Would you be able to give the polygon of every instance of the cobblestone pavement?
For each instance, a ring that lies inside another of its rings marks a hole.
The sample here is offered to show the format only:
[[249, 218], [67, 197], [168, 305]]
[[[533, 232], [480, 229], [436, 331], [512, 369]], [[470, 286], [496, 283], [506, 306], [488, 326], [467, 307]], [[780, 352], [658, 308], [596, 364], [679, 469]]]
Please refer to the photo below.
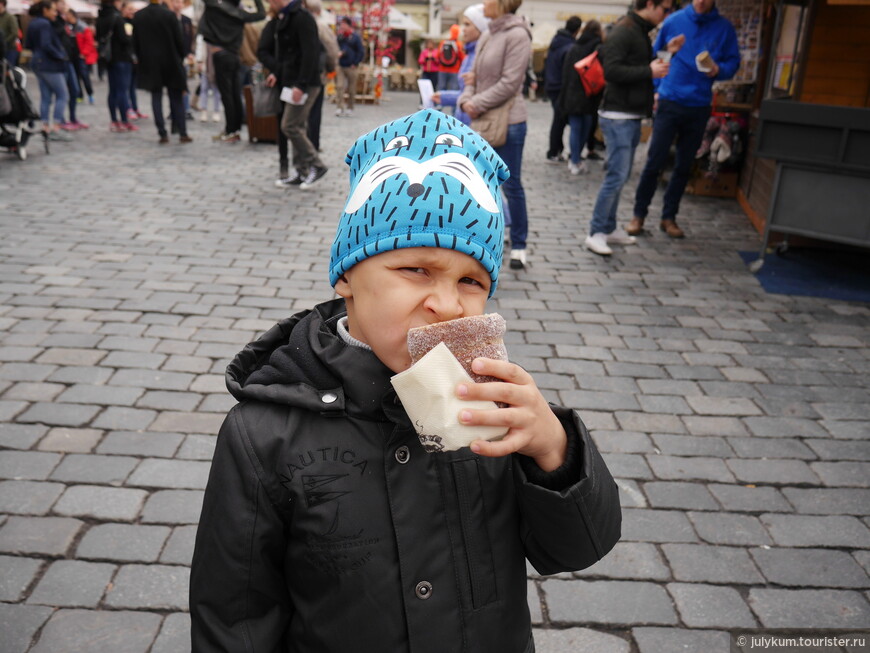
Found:
[[[380, 107], [360, 106], [353, 120], [324, 115], [324, 157], [331, 170], [315, 191], [285, 191], [272, 187], [278, 163], [273, 145], [212, 143], [218, 124], [192, 124], [193, 144], [160, 146], [149, 120], [137, 134], [110, 134], [104, 106], [81, 108], [82, 119], [94, 125], [71, 143], [53, 143], [50, 157], [35, 142], [26, 163], [0, 152], [0, 625], [0, 650], [9, 653], [174, 653], [188, 650], [187, 586], [193, 539], [217, 427], [233, 401], [224, 388], [223, 369], [231, 356], [276, 320], [331, 296], [326, 274], [328, 249], [347, 186], [343, 155], [357, 134], [416, 108], [414, 96], [394, 92]], [[524, 174], [531, 217], [530, 267], [519, 274], [505, 268], [493, 308], [508, 318], [512, 358], [533, 372], [549, 399], [580, 409], [623, 491], [623, 539], [604, 561], [580, 573], [541, 578], [529, 569], [529, 592], [539, 652], [729, 651], [727, 630], [808, 628], [847, 631], [870, 628], [870, 446], [870, 312], [867, 305], [766, 294], [737, 255], [761, 242], [733, 200], [686, 197], [680, 218], [689, 238], [676, 242], [655, 231], [605, 261], [581, 249], [602, 170], [599, 162], [586, 177], [543, 162], [550, 107], [532, 104]], [[622, 215], [629, 211], [633, 181], [626, 186]]]

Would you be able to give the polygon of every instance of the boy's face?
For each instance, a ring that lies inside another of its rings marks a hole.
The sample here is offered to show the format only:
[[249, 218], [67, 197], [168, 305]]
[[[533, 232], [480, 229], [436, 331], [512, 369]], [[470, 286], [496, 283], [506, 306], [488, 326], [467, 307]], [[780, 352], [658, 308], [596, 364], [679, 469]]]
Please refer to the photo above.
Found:
[[459, 318], [483, 314], [492, 282], [484, 267], [473, 257], [454, 250], [431, 247], [417, 247], [391, 250], [366, 259], [355, 265], [340, 278], [335, 287], [337, 293], [345, 298], [348, 311], [348, 326], [351, 336], [365, 342], [388, 368], [397, 373], [410, 367], [411, 361], [407, 346], [408, 329]]

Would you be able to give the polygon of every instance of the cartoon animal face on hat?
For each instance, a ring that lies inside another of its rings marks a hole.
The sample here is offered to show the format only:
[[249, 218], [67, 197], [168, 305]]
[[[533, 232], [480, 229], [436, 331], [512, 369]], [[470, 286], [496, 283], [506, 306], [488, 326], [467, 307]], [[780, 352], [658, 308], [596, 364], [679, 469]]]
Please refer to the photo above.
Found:
[[488, 143], [475, 132], [452, 117], [432, 109], [427, 109], [383, 125], [358, 139], [347, 155], [346, 161], [350, 166], [350, 190], [331, 251], [330, 282], [334, 286], [343, 273], [364, 259], [389, 250], [414, 247], [439, 247], [460, 251], [480, 261], [493, 281], [490, 296], [495, 289], [502, 260], [504, 224], [499, 186], [510, 176], [507, 167]]

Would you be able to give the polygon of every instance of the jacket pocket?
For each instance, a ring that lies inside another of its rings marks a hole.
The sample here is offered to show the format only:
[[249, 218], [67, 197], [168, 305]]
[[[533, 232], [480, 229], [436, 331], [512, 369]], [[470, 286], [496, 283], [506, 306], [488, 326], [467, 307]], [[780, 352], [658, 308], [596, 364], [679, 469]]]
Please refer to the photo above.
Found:
[[487, 526], [488, 518], [477, 459], [465, 459], [452, 462], [452, 473], [458, 501], [461, 530], [470, 582], [473, 609], [479, 609], [497, 600], [497, 592], [492, 547]]

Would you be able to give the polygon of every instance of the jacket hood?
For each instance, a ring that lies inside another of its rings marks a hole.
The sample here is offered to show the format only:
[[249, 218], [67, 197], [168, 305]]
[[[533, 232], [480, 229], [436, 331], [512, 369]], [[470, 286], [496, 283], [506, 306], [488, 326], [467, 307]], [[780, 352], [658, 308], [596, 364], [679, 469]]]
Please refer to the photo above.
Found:
[[562, 28], [557, 31], [552, 40], [550, 46], [550, 50], [556, 50], [574, 41], [575, 39], [573, 35], [567, 30]]
[[714, 5], [709, 12], [702, 14], [697, 13], [690, 2], [684, 9], [688, 17], [694, 22], [701, 25], [715, 21], [719, 18], [719, 14], [718, 10]]
[[522, 27], [528, 34], [531, 39], [531, 31], [525, 19], [521, 16], [514, 14], [505, 14], [500, 17], [491, 21], [490, 23], [489, 32], [494, 33], [510, 29], [516, 27]]
[[338, 299], [320, 305], [281, 321], [257, 340], [247, 345], [226, 368], [226, 382], [228, 390], [239, 401], [254, 400], [293, 406], [322, 413], [348, 413], [363, 418], [378, 419], [382, 412], [382, 401], [391, 390], [390, 377], [394, 374], [369, 350], [347, 345], [336, 332], [336, 323], [346, 315], [344, 300]]
[[582, 46], [592, 43], [601, 43], [601, 37], [596, 33], [591, 31], [583, 33], [578, 39], [577, 43]]
[[458, 40], [460, 33], [460, 29], [459, 25], [455, 24], [450, 27], [450, 40]]

